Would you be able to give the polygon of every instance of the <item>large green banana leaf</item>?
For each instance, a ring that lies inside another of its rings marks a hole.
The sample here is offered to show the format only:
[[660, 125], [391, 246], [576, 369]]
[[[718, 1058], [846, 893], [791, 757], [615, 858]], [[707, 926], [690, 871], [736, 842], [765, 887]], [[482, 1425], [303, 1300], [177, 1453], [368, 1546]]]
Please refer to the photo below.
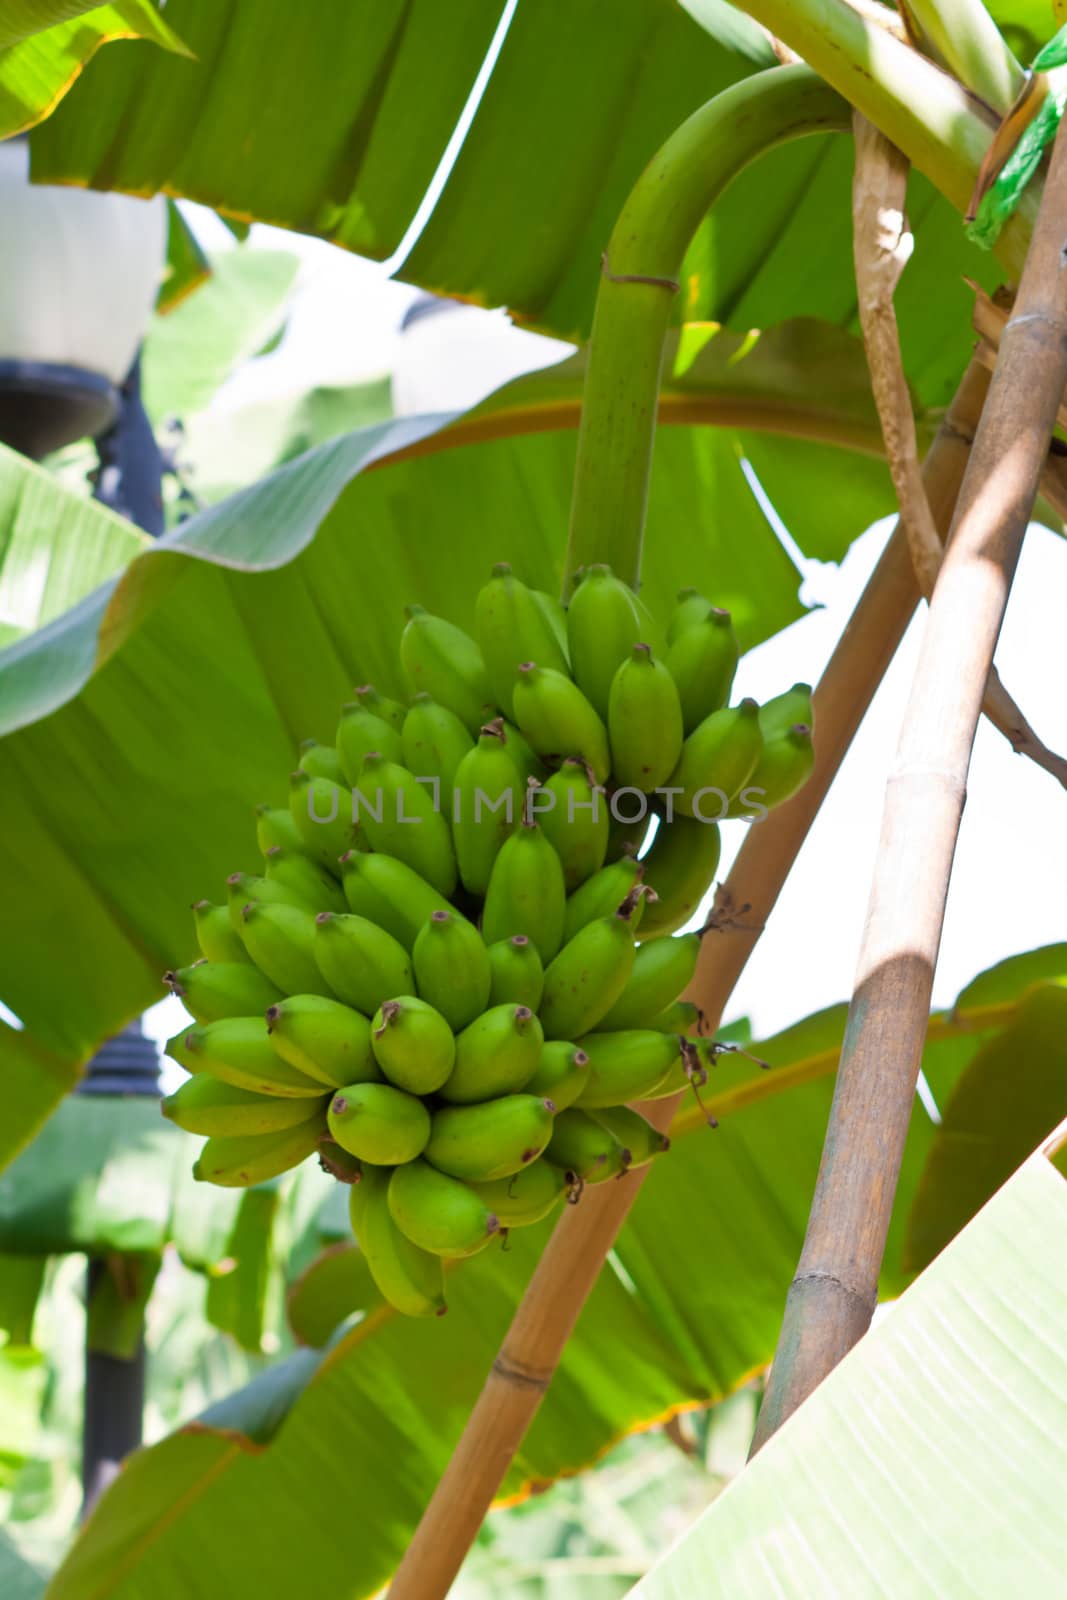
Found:
[[[1, 997], [30, 1033], [0, 1037], [13, 1085], [0, 1141], [7, 1157], [23, 1143], [99, 1041], [160, 995], [159, 974], [194, 955], [188, 905], [205, 894], [219, 894], [226, 873], [255, 860], [253, 805], [283, 802], [296, 745], [307, 734], [327, 740], [353, 682], [370, 680], [398, 691], [396, 650], [406, 601], [416, 600], [469, 624], [475, 595], [492, 559], [510, 559], [525, 577], [553, 589], [560, 581], [582, 374], [581, 361], [513, 384], [448, 429], [448, 416], [398, 419], [335, 438], [180, 526], [72, 610], [0, 655], [0, 878], [4, 882]], [[801, 322], [748, 341], [711, 329], [685, 331], [674, 349], [664, 408], [651, 491], [646, 588], [651, 605], [662, 610], [683, 583], [697, 583], [732, 610], [744, 645], [756, 644], [798, 616], [798, 575], [744, 481], [738, 457], [764, 429], [812, 439], [829, 478], [847, 461], [847, 493], [811, 506], [794, 490], [780, 506], [801, 545], [832, 559], [890, 502], [861, 350], [851, 336]], [[0, 454], [0, 493], [16, 512], [29, 490], [51, 497], [42, 528], [70, 514], [105, 515], [7, 452]], [[65, 1064], [46, 1082], [23, 1083], [37, 1048]]]
[[182, 41], [160, 15], [152, 0], [115, 0], [103, 5], [94, 0], [2, 0], [0, 7], [0, 138], [6, 138], [34, 126], [53, 109], [100, 46], [112, 40], [146, 39], [163, 46], [166, 50], [186, 54]]
[[[427, 1323], [398, 1318], [369, 1294], [354, 1251], [332, 1250], [303, 1277], [291, 1300], [298, 1326], [317, 1318], [316, 1338], [330, 1345], [323, 1360], [286, 1363], [215, 1411], [134, 1458], [100, 1505], [54, 1582], [54, 1600], [210, 1600], [218, 1591], [243, 1596], [329, 1587], [354, 1597], [373, 1593], [395, 1564], [465, 1421], [551, 1224], [513, 1233], [508, 1252], [486, 1252], [448, 1273], [449, 1316]], [[720, 1400], [766, 1363], [774, 1347], [784, 1294], [799, 1251], [823, 1139], [845, 1014], [841, 1005], [752, 1048], [771, 1065], [768, 1073], [739, 1056], [720, 1064], [706, 1103], [722, 1124], [712, 1133], [699, 1113], [681, 1115], [670, 1154], [657, 1163], [567, 1346], [557, 1377], [504, 1485], [505, 1495], [581, 1468], [622, 1435], [682, 1408]], [[1027, 1060], [1049, 1040], [1032, 1026], [1031, 999], [1054, 992], [1067, 967], [1067, 946], [1035, 953], [989, 975], [1002, 997], [935, 1017], [922, 1065], [936, 1100], [944, 1105], [990, 1040], [1009, 1035]], [[916, 1104], [887, 1255], [883, 1291], [896, 1294], [908, 1279], [901, 1253], [909, 1215], [931, 1162], [938, 1130]], [[1067, 1047], [1061, 1026], [1058, 1060], [1063, 1092], [1054, 1111], [1039, 1085], [1037, 1118], [1047, 1130], [1067, 1112]], [[355, 1312], [355, 1325], [331, 1335], [334, 1318]], [[1015, 1093], [1026, 1102], [1029, 1079], [1020, 1073]]]
[[1044, 1148], [1032, 1155], [868, 1336], [854, 1349], [676, 1546], [633, 1591], [635, 1600], [772, 1600], [809, 1600], [813, 1595], [879, 1600], [886, 1596], [1053, 1597], [1062, 1593], [1067, 1556], [1067, 1529], [1062, 1512], [1067, 1494], [1067, 1388], [1067, 1182]]

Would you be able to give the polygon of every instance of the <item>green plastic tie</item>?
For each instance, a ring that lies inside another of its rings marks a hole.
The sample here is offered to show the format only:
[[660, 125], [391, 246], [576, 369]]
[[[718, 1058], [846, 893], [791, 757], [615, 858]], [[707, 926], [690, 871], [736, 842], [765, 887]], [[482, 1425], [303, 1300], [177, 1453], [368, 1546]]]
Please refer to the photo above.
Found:
[[1049, 77], [1047, 94], [1038, 112], [1023, 131], [1014, 149], [981, 201], [975, 219], [965, 227], [968, 237], [985, 250], [992, 249], [1005, 225], [1017, 208], [1047, 148], [1054, 140], [1067, 103], [1067, 72], [1058, 70], [1067, 66], [1067, 24], [1035, 56], [1030, 69], [1032, 74], [1046, 73]]

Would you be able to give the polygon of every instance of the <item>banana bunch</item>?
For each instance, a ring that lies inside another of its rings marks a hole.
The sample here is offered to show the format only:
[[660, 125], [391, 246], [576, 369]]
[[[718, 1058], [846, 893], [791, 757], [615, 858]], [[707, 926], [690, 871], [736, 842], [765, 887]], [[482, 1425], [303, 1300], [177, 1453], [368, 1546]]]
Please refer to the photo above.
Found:
[[312, 1155], [349, 1190], [353, 1228], [380, 1291], [402, 1313], [424, 1317], [444, 1311], [444, 1263], [476, 1254], [512, 1228], [534, 1224], [584, 1188], [650, 1163], [669, 1142], [630, 1105], [704, 1082], [715, 1048], [691, 1036], [699, 1014], [681, 995], [693, 977], [701, 935], [677, 932], [695, 913], [719, 866], [719, 819], [755, 815], [793, 794], [811, 770], [811, 692], [800, 684], [767, 705], [727, 704], [739, 653], [729, 616], [694, 591], [683, 591], [663, 633], [638, 596], [603, 566], [586, 569], [567, 610], [499, 564], [475, 601], [475, 636], [411, 605], [399, 652], [412, 697], [407, 706], [364, 684], [343, 709], [333, 745], [306, 740], [290, 780], [288, 807], [257, 810], [261, 871], [230, 874], [223, 904], [202, 900], [193, 907], [201, 960], [164, 976], [193, 1018], [167, 1048], [191, 1076], [162, 1105], [171, 1121], [206, 1138], [193, 1175], [218, 1185], [252, 1185], [275, 1177]]

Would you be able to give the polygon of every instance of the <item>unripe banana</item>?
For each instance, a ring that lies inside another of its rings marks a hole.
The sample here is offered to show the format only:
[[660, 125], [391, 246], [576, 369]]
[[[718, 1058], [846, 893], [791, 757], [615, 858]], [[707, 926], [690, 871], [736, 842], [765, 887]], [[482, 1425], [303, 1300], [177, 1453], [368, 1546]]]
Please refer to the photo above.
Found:
[[729, 817], [750, 817], [760, 821], [765, 813], [786, 801], [808, 781], [814, 765], [814, 752], [810, 727], [798, 724], [765, 741], [759, 759], [754, 770], [740, 792], [731, 803], [728, 813]]
[[524, 1087], [525, 1092], [551, 1100], [559, 1112], [577, 1101], [587, 1083], [589, 1070], [589, 1057], [583, 1049], [564, 1039], [544, 1043], [536, 1071]]
[[739, 659], [739, 647], [729, 612], [708, 606], [705, 618], [681, 631], [669, 649], [666, 664], [676, 685], [686, 734], [691, 733], [708, 715], [726, 706]]
[[256, 807], [256, 824], [257, 842], [262, 853], [273, 847], [298, 850], [306, 849], [302, 835], [297, 828], [289, 809], [275, 808], [265, 804]]
[[328, 1117], [330, 1137], [361, 1161], [380, 1166], [392, 1166], [413, 1160], [422, 1153], [430, 1136], [431, 1117], [421, 1100], [388, 1084], [362, 1082], [337, 1091], [329, 1102]]
[[422, 692], [416, 696], [405, 718], [402, 731], [402, 762], [419, 779], [438, 778], [443, 802], [451, 797], [457, 768], [462, 760], [474, 747], [474, 742], [465, 725], [454, 712], [432, 700], [428, 694]]
[[290, 776], [290, 813], [301, 839], [301, 847], [336, 877], [340, 878], [339, 857], [350, 849], [367, 847], [361, 829], [353, 819], [353, 801], [349, 790], [325, 778], [311, 776], [298, 770]]
[[335, 992], [317, 962], [316, 917], [311, 911], [284, 903], [251, 902], [242, 909], [241, 933], [246, 949], [254, 962], [284, 994], [304, 993], [334, 996]]
[[620, 996], [634, 966], [634, 945], [630, 918], [640, 890], [639, 886], [612, 917], [598, 918], [584, 927], [563, 948], [547, 968], [540, 1017], [546, 1039], [578, 1039], [595, 1027]]
[[604, 565], [593, 565], [586, 568], [570, 601], [567, 614], [569, 648], [573, 678], [602, 718], [607, 718], [612, 680], [619, 666], [630, 654], [635, 644], [645, 641], [657, 656], [664, 654], [659, 631], [635, 593]]
[[198, 944], [204, 957], [212, 963], [227, 964], [237, 962], [248, 964], [249, 958], [227, 907], [214, 904], [205, 899], [193, 904], [193, 910]]
[[317, 1146], [317, 1154], [320, 1168], [340, 1182], [349, 1185], [357, 1184], [362, 1180], [365, 1168], [358, 1160], [326, 1135], [321, 1136]]
[[527, 776], [515, 760], [500, 718], [482, 727], [476, 746], [463, 758], [456, 772], [451, 804], [452, 835], [459, 875], [466, 890], [479, 896], [486, 894], [492, 867], [499, 850], [521, 820]]
[[474, 927], [456, 912], [438, 909], [433, 911], [415, 940], [412, 952], [412, 962], [418, 994], [441, 1013], [453, 1031], [463, 1029], [486, 1009], [491, 989], [491, 973], [488, 954], [482, 937]]
[[403, 861], [384, 853], [352, 851], [341, 859], [343, 891], [350, 911], [380, 925], [410, 952], [419, 933], [435, 910], [450, 911], [450, 900]]
[[319, 1112], [296, 1126], [270, 1133], [247, 1135], [209, 1137], [192, 1169], [194, 1179], [228, 1187], [247, 1187], [268, 1181], [295, 1167], [314, 1152], [325, 1125], [323, 1113]]
[[637, 948], [631, 974], [619, 998], [597, 1025], [604, 1032], [649, 1027], [651, 1022], [682, 993], [693, 977], [700, 946], [700, 934], [690, 933], [643, 943]]
[[430, 1139], [425, 1148], [425, 1159], [439, 1170], [459, 1179], [483, 1182], [509, 1176], [538, 1158], [552, 1136], [553, 1102], [526, 1094], [512, 1094], [480, 1104], [443, 1107], [433, 1114]]
[[453, 711], [473, 735], [492, 713], [492, 692], [483, 658], [475, 641], [461, 629], [442, 619], [431, 615], [420, 606], [413, 605], [406, 608], [408, 620], [400, 642], [401, 661], [413, 692], [426, 691], [437, 701]]
[[[227, 909], [232, 928], [243, 942], [243, 910], [246, 905], [254, 903], [294, 905], [305, 910], [312, 909], [297, 895], [282, 883], [275, 883], [263, 876], [242, 872], [234, 872], [226, 879], [227, 893]], [[246, 948], [245, 953], [246, 960], [250, 959]]]
[[551, 1138], [544, 1153], [546, 1161], [564, 1171], [571, 1179], [591, 1184], [601, 1182], [624, 1173], [630, 1162], [630, 1153], [611, 1132], [585, 1111], [573, 1107], [558, 1113]]
[[649, 794], [667, 781], [680, 758], [683, 740], [682, 710], [672, 674], [661, 660], [654, 659], [647, 644], [637, 643], [617, 669], [610, 688], [608, 718], [613, 783]]
[[801, 724], [814, 731], [814, 714], [811, 685], [799, 681], [782, 694], [769, 701], [760, 708], [760, 725], [764, 740], [769, 741], [784, 734], [794, 725]]
[[369, 753], [377, 753], [388, 761], [403, 762], [403, 748], [401, 734], [380, 716], [357, 702], [343, 705], [336, 735], [336, 748], [343, 774], [342, 782], [351, 787], [357, 784], [364, 759]]
[[611, 762], [607, 730], [601, 716], [577, 685], [568, 677], [553, 668], [529, 661], [518, 666], [513, 693], [514, 720], [537, 754], [547, 759], [578, 758], [588, 764], [598, 782], [603, 783], [610, 772]]
[[355, 687], [354, 694], [356, 703], [383, 720], [397, 732], [401, 731], [408, 709], [398, 700], [381, 694], [373, 684], [365, 684]]
[[563, 1172], [540, 1158], [511, 1176], [483, 1183], [469, 1183], [468, 1187], [497, 1217], [503, 1228], [528, 1226], [540, 1221], [553, 1210], [566, 1191], [566, 1180]]
[[[314, 956], [325, 982], [337, 997], [367, 1016], [372, 1016], [382, 1002], [393, 995], [411, 993], [414, 983], [412, 967], [404, 947], [382, 928], [365, 918], [352, 914], [321, 913], [314, 921]], [[309, 987], [305, 992], [317, 992]]]
[[508, 562], [494, 564], [491, 577], [478, 594], [475, 611], [476, 631], [494, 698], [509, 718], [513, 717], [513, 692], [517, 667], [523, 661], [537, 661], [564, 674], [570, 673], [568, 659], [549, 618], [534, 592], [515, 576]]
[[560, 857], [536, 822], [523, 822], [501, 848], [493, 864], [482, 915], [483, 938], [492, 944], [521, 933], [529, 937], [537, 949], [543, 963], [547, 963], [558, 951], [562, 942], [566, 905], [566, 887]]
[[677, 1000], [648, 1022], [646, 1026], [657, 1031], [672, 1034], [689, 1034], [700, 1022], [702, 1013], [698, 1005], [692, 1001]]
[[352, 797], [353, 814], [357, 816], [373, 850], [402, 860], [443, 895], [450, 896], [456, 887], [456, 864], [449, 824], [429, 789], [404, 767], [370, 753], [364, 760]]
[[581, 1046], [590, 1059], [587, 1080], [575, 1103], [585, 1109], [616, 1105], [644, 1098], [657, 1087], [680, 1059], [682, 1052], [679, 1037], [648, 1029], [610, 1033], [598, 1032], [586, 1035]]
[[[643, 877], [643, 866], [632, 858], [626, 857], [600, 869], [589, 878], [567, 899], [564, 938], [568, 941], [590, 922], [614, 912]], [[636, 927], [644, 912], [644, 896], [639, 904], [635, 908], [631, 924]]]
[[167, 1040], [162, 1053], [172, 1059], [187, 1072], [198, 1075], [202, 1070], [202, 1059], [186, 1044], [186, 1036], [191, 1031], [187, 1026]]
[[539, 783], [543, 782], [547, 775], [548, 769], [514, 721], [501, 717], [493, 720], [499, 723], [505, 735], [510, 753], [515, 764], [522, 773], [524, 787], [528, 785], [529, 779], [534, 778]]
[[426, 1317], [443, 1315], [446, 1311], [442, 1262], [439, 1258], [418, 1248], [401, 1231], [393, 1220], [388, 1205], [389, 1173], [369, 1168], [350, 1190], [349, 1203], [353, 1232], [376, 1285], [383, 1296], [402, 1315]]
[[205, 1073], [187, 1080], [161, 1103], [162, 1114], [176, 1125], [193, 1134], [212, 1136], [230, 1136], [269, 1133], [296, 1126], [308, 1120], [311, 1108], [309, 1099], [268, 1096], [232, 1086]]
[[670, 778], [668, 787], [677, 791], [673, 802], [682, 814], [710, 824], [720, 820], [726, 813], [728, 803], [748, 781], [758, 761], [762, 745], [758, 706], [754, 700], [745, 699], [737, 706], [712, 713], [686, 739], [678, 764]]
[[478, 1253], [500, 1229], [500, 1220], [478, 1195], [464, 1183], [439, 1171], [425, 1161], [417, 1160], [396, 1168], [390, 1179], [388, 1193], [389, 1208], [394, 1221], [407, 1238], [419, 1247], [445, 1259], [463, 1258]]
[[401, 996], [384, 1002], [375, 1014], [372, 1024], [372, 1045], [377, 1062], [385, 1076], [394, 1086], [417, 1095], [428, 1095], [440, 1088], [452, 1071], [455, 1059], [456, 1045], [451, 1029], [442, 1015], [424, 1001], [412, 996]]
[[499, 941], [488, 947], [491, 975], [490, 1006], [504, 1005], [509, 1002], [529, 1008], [536, 1013], [541, 1001], [544, 985], [544, 969], [536, 947], [525, 934], [517, 934], [508, 939]]
[[637, 816], [631, 821], [620, 821], [612, 813], [610, 816], [606, 860], [610, 863], [626, 857], [636, 858], [640, 853], [653, 818], [653, 813], [650, 807], [645, 809], [643, 815]]
[[266, 1011], [266, 1023], [271, 1046], [280, 1059], [326, 1088], [334, 1089], [358, 1082], [380, 1080], [381, 1076], [372, 1048], [370, 1022], [362, 1013], [339, 1001], [316, 994], [295, 994], [282, 999]]
[[526, 805], [527, 815], [540, 823], [546, 838], [559, 856], [568, 893], [572, 893], [603, 866], [606, 857], [610, 819], [609, 803], [603, 789], [595, 785], [586, 766], [580, 761], [567, 759], [543, 787], [529, 789]]
[[563, 657], [565, 665], [561, 670], [570, 671], [566, 610], [557, 595], [538, 589], [531, 589], [535, 601], [551, 628]]
[[705, 619], [709, 610], [714, 609], [711, 602], [691, 586], [678, 591], [676, 602], [668, 622], [666, 632], [666, 644], [669, 649], [688, 628], [697, 625]]
[[207, 1074], [233, 1086], [257, 1093], [285, 1098], [320, 1097], [324, 1087], [281, 1059], [271, 1046], [263, 1016], [222, 1019], [186, 1030], [180, 1037], [184, 1061], [178, 1053], [173, 1056], [191, 1071]]
[[182, 1002], [197, 1022], [206, 1023], [223, 1017], [248, 1016], [260, 1012], [281, 998], [281, 992], [248, 960], [232, 962], [200, 961], [191, 966], [164, 974], [163, 982]]
[[451, 1103], [468, 1104], [490, 1100], [523, 1088], [537, 1068], [543, 1042], [542, 1028], [538, 1019], [526, 1005], [504, 1004], [485, 1011], [459, 1034], [455, 1042], [455, 1063], [451, 1074], [439, 1090], [442, 1099]]
[[650, 1163], [656, 1156], [666, 1152], [670, 1147], [670, 1138], [658, 1130], [639, 1113], [626, 1105], [599, 1108], [592, 1114], [597, 1122], [606, 1128], [631, 1155], [630, 1169], [634, 1170]]
[[292, 896], [291, 903], [299, 904], [312, 911], [333, 910], [343, 911], [346, 907], [345, 896], [334, 875], [316, 862], [304, 852], [272, 847], [265, 854], [264, 874], [268, 882], [285, 890]]
[[644, 1100], [658, 1100], [684, 1091], [690, 1088], [699, 1089], [707, 1080], [708, 1041], [700, 1039], [694, 1040], [678, 1036], [679, 1054], [662, 1080], [639, 1096]]
[[301, 742], [298, 768], [310, 777], [324, 778], [333, 783], [340, 785], [345, 784], [345, 775], [336, 750], [331, 746], [322, 744], [312, 737]]
[[641, 937], [644, 942], [675, 932], [693, 918], [714, 881], [721, 855], [721, 835], [718, 825], [676, 816], [670, 823], [661, 822], [643, 863], [646, 882], [657, 896], [646, 905], [641, 922]]

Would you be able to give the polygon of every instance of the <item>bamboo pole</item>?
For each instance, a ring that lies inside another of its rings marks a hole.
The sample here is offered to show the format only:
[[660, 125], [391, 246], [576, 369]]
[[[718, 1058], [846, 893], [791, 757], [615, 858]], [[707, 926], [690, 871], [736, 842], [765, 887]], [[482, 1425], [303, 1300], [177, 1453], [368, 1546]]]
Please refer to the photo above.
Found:
[[804, 1248], [787, 1300], [781, 1336], [752, 1447], [756, 1452], [867, 1330], [876, 1302], [878, 1279], [922, 1053], [950, 873], [965, 797], [970, 756], [993, 654], [1067, 376], [1067, 132], [1061, 127], [1015, 306], [1001, 339], [1000, 354], [963, 482], [944, 560], [936, 581], [895, 763], [887, 785], [881, 838], [830, 1120]]
[[[644, 1169], [621, 1182], [587, 1189], [578, 1207], [566, 1208], [536, 1269], [464, 1431], [389, 1589], [390, 1600], [440, 1600], [447, 1594], [550, 1383], [567, 1340], [645, 1177]], [[898, 530], [889, 542], [833, 654], [815, 694], [816, 760], [812, 777], [801, 791], [750, 833], [717, 900], [720, 932], [705, 939], [690, 994], [715, 1027], [831, 782], [919, 600], [904, 530]], [[940, 526], [947, 530], [989, 377], [977, 363], [971, 365], [931, 447], [924, 468], [927, 491]], [[681, 1096], [642, 1108], [660, 1128], [670, 1123]]]

